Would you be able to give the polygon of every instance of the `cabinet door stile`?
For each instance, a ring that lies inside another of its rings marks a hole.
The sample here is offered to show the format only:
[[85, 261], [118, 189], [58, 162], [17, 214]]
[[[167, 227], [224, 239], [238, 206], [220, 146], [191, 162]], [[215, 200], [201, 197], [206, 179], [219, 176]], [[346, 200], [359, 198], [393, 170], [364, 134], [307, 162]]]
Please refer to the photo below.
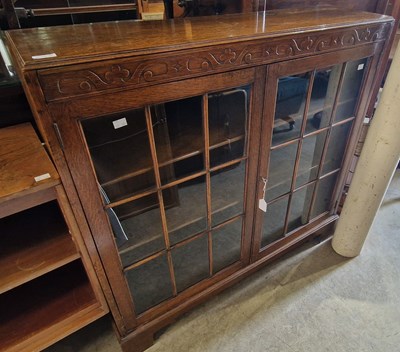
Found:
[[[259, 234], [261, 233], [262, 221], [261, 216], [259, 216], [260, 210], [258, 207], [258, 200], [263, 198], [263, 190], [264, 184], [263, 179], [267, 179], [268, 161], [269, 150], [271, 146], [273, 122], [273, 119], [268, 118], [273, 115], [275, 111], [277, 83], [278, 84], [276, 76], [279, 68], [277, 65], [271, 65], [267, 67], [264, 86], [267, 88], [263, 91], [263, 109], [261, 118], [260, 127], [259, 154], [258, 170], [257, 174], [254, 178], [256, 179], [256, 198], [253, 204], [254, 210], [254, 221], [251, 259], [254, 261], [258, 258], [261, 244], [261, 237]], [[266, 163], [262, 161], [267, 160]]]
[[255, 78], [252, 88], [253, 93], [250, 97], [249, 112], [250, 119], [249, 123], [247, 152], [248, 158], [246, 173], [245, 204], [245, 210], [246, 216], [244, 220], [244, 228], [242, 259], [243, 263], [250, 263], [253, 250], [253, 231], [254, 221], [253, 221], [256, 211], [255, 205], [257, 201], [258, 165], [261, 136], [261, 126], [263, 114], [264, 102], [264, 86], [266, 78], [267, 66], [261, 66], [256, 69]]

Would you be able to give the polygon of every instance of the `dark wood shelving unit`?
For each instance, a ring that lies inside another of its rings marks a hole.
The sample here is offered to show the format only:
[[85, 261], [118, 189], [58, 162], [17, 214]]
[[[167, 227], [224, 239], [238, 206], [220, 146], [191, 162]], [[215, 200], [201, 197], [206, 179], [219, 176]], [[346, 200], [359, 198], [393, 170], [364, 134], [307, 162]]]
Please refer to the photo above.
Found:
[[70, 215], [70, 208], [57, 172], [54, 167], [31, 125], [28, 123], [0, 129], [0, 182], [2, 186], [0, 190], [0, 268], [0, 351], [36, 351], [41, 350], [105, 314], [108, 310], [92, 267], [81, 245], [80, 233], [70, 226], [75, 221]]
[[2, 219], [0, 219], [0, 227], [2, 230], [0, 254], [0, 266], [2, 269], [0, 273], [0, 294], [64, 265], [79, 258], [80, 256], [66, 226], [65, 222], [62, 218], [57, 205], [51, 202], [21, 212]]
[[67, 331], [66, 327], [75, 320], [80, 319], [89, 314], [98, 306], [97, 301], [83, 267], [78, 259], [74, 262], [23, 285], [0, 296], [0, 333], [0, 351], [31, 351], [44, 348], [39, 341], [48, 339], [55, 335], [63, 334]]

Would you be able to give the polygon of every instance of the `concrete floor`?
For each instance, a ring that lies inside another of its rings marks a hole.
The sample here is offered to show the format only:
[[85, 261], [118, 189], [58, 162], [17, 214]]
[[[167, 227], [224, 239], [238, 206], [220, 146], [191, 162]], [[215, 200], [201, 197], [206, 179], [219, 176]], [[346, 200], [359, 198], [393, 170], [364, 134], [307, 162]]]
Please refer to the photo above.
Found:
[[[272, 264], [184, 316], [164, 331], [148, 352], [236, 352], [262, 352], [319, 352], [323, 351], [342, 352], [354, 351], [359, 352], [391, 352], [400, 351], [400, 170], [398, 170], [383, 203], [361, 255], [353, 259], [342, 258], [331, 249], [330, 242], [307, 244], [299, 250]], [[49, 348], [46, 352], [119, 352], [120, 348], [112, 330], [109, 318], [105, 317]]]

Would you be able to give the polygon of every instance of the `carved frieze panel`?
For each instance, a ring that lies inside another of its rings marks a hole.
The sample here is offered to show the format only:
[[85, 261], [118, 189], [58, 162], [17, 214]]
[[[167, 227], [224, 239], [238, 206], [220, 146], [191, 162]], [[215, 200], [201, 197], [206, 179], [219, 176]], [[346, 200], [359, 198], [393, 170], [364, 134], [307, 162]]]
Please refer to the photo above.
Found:
[[296, 57], [301, 57], [320, 52], [326, 52], [348, 48], [383, 40], [390, 29], [390, 24], [378, 24], [360, 28], [350, 28], [327, 32], [323, 31], [311, 34], [299, 34], [295, 36], [270, 39], [264, 39], [221, 45], [189, 51], [171, 52], [165, 55], [156, 55], [138, 58], [126, 58], [110, 63], [99, 63], [77, 69], [39, 71], [39, 78], [47, 100], [49, 101], [99, 92], [106, 90], [129, 87], [133, 88], [155, 83], [159, 83], [217, 72], [270, 63]]

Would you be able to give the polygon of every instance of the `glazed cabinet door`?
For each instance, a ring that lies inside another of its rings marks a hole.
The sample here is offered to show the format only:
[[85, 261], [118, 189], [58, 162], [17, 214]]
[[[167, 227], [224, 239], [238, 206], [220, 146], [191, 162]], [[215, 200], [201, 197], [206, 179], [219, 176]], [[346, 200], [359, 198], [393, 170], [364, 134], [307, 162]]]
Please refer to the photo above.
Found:
[[257, 164], [257, 145], [260, 128], [260, 117], [264, 69], [240, 71], [133, 90], [75, 100], [68, 104], [56, 104], [52, 107], [57, 126], [64, 141], [64, 152], [118, 305], [128, 329], [139, 323], [164, 312], [248, 263], [250, 254], [251, 231], [255, 193], [254, 183], [247, 180], [255, 179]]
[[253, 252], [253, 261], [265, 256], [272, 256], [308, 235], [336, 218], [336, 202], [342, 188], [345, 171], [353, 151], [359, 128], [362, 123], [366, 97], [362, 93], [369, 84], [376, 68], [377, 61], [373, 55], [375, 47], [366, 47], [361, 50], [322, 55], [317, 58], [301, 59], [279, 64], [271, 65], [268, 72], [261, 146], [260, 167], [258, 182], [258, 196], [260, 204], [256, 212], [256, 219]]

